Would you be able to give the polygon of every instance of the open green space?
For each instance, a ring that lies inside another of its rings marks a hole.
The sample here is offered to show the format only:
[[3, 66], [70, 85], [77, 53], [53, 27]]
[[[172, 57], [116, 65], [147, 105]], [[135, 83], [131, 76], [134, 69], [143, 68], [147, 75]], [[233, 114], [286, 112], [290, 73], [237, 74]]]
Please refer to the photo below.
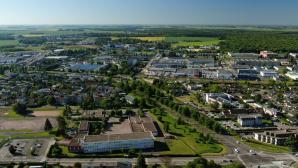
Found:
[[208, 41], [195, 41], [191, 42], [185, 41], [175, 43], [171, 46], [175, 48], [176, 47], [192, 47], [207, 46], [218, 45], [220, 42], [220, 40], [216, 39], [212, 39]]
[[[157, 117], [154, 113], [150, 113], [153, 118], [158, 122], [162, 129], [164, 129], [164, 123], [167, 123], [169, 126], [169, 132], [177, 138], [169, 143], [167, 143], [170, 149], [170, 151], [163, 152], [160, 154], [194, 154], [215, 153], [220, 153], [223, 151], [223, 147], [219, 144], [215, 143], [210, 143], [212, 144], [198, 142], [197, 139], [199, 136], [199, 132], [193, 129], [190, 125], [185, 124], [181, 125], [183, 124], [178, 125], [177, 123], [177, 119], [176, 119], [168, 113], [163, 113], [162, 117]], [[157, 119], [161, 118], [162, 122]]]
[[0, 47], [11, 46], [15, 46], [19, 44], [20, 43], [16, 40], [0, 40]]
[[[251, 139], [249, 140], [243, 140], [242, 142], [247, 145], [253, 148], [254, 150], [259, 151], [263, 151], [273, 153], [287, 153], [291, 152], [291, 151], [290, 147], [284, 146], [277, 146], [270, 144], [259, 142]], [[241, 140], [240, 137], [236, 136], [238, 137], [234, 137], [240, 141]]]

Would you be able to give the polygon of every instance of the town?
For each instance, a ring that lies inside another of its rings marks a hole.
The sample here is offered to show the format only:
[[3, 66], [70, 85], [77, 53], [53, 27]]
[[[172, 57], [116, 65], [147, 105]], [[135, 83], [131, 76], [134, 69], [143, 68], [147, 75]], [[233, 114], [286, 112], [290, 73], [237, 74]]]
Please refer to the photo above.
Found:
[[[190, 28], [171, 26], [167, 28], [157, 28], [148, 26], [118, 27], [108, 29], [100, 26], [90, 27], [81, 27], [71, 26], [50, 28], [46, 27], [33, 28], [24, 26], [6, 32], [11, 28], [1, 27], [0, 36], [0, 165], [11, 167], [16, 165], [20, 166], [77, 167], [134, 167], [142, 162], [148, 166], [157, 167], [179, 167], [203, 164], [208, 167], [293, 167], [298, 165], [298, 37], [287, 35], [284, 30], [276, 31], [253, 31], [237, 28], [237, 32], [227, 29], [220, 29], [216, 31], [212, 28]], [[264, 33], [264, 38], [270, 40], [273, 45], [263, 45], [258, 35]], [[289, 41], [289, 46], [282, 42]], [[244, 38], [248, 41], [239, 40]]]

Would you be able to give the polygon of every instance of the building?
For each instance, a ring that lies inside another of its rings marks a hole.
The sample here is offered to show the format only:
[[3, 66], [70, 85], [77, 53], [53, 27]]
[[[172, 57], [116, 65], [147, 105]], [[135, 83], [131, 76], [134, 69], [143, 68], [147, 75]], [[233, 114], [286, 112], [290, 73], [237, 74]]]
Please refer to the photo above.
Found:
[[289, 53], [289, 55], [295, 58], [298, 58], [298, 53]]
[[277, 72], [268, 70], [263, 70], [265, 71], [260, 71], [260, 76], [263, 78], [278, 78], [279, 76], [279, 74]]
[[293, 80], [298, 80], [298, 72], [289, 72], [285, 75], [288, 77]]
[[280, 61], [276, 60], [264, 59], [255, 59], [248, 58], [244, 59], [234, 59], [234, 65], [240, 65], [257, 66], [262, 66], [269, 67], [280, 66]]
[[261, 57], [264, 58], [268, 58], [277, 57], [278, 55], [279, 54], [269, 51], [261, 51], [260, 54]]
[[103, 64], [105, 65], [89, 64], [75, 64], [70, 66], [70, 70], [75, 71], [83, 71], [94, 72], [98, 71], [107, 67], [107, 65]]
[[280, 111], [274, 108], [270, 108], [264, 107], [263, 109], [264, 113], [270, 115], [271, 116], [275, 116], [276, 117], [279, 113]]
[[80, 136], [81, 135], [88, 135], [89, 133], [89, 127], [90, 125], [88, 121], [81, 121], [78, 132]]
[[214, 103], [218, 103], [220, 106], [221, 107], [225, 104], [227, 104], [233, 107], [239, 107], [239, 102], [235, 100], [235, 99], [232, 95], [225, 93], [206, 93], [205, 96], [205, 101], [210, 104]]
[[254, 133], [254, 139], [261, 142], [266, 143], [272, 144], [275, 145], [284, 145], [285, 141], [289, 138], [292, 137], [297, 138], [297, 130], [278, 130], [276, 131], [268, 131], [260, 133]]
[[260, 57], [260, 55], [255, 53], [233, 53], [229, 52], [228, 55], [234, 58], [236, 58], [240, 59], [238, 58], [243, 59], [247, 58], [250, 59], [256, 59]]
[[82, 147], [84, 153], [97, 153], [114, 151], [132, 149], [147, 149], [154, 148], [154, 138], [151, 132], [139, 132], [135, 133], [123, 134], [105, 135], [101, 135], [85, 136], [84, 138], [80, 139]]
[[79, 130], [79, 135], [71, 140], [68, 147], [71, 152], [81, 153], [79, 152], [88, 153], [97, 153], [104, 152], [119, 151], [131, 149], [149, 149], [154, 148], [154, 137], [160, 135], [151, 117], [146, 116], [144, 117], [137, 116], [133, 116], [128, 119], [127, 125], [120, 125], [124, 128], [125, 126], [125, 131], [121, 132], [113, 133], [107, 133], [99, 135], [88, 135], [89, 131], [89, 123], [85, 121], [81, 123]]
[[243, 114], [245, 115], [238, 115], [238, 117], [237, 122], [243, 127], [254, 127], [262, 125], [262, 119], [261, 115], [253, 114], [255, 115], [249, 115]]
[[234, 76], [232, 72], [227, 70], [217, 70], [217, 74], [216, 75], [217, 79], [221, 79], [228, 80], [233, 79]]
[[251, 69], [238, 69], [237, 79], [240, 80], [259, 80], [259, 77], [258, 76], [259, 72], [257, 70]]

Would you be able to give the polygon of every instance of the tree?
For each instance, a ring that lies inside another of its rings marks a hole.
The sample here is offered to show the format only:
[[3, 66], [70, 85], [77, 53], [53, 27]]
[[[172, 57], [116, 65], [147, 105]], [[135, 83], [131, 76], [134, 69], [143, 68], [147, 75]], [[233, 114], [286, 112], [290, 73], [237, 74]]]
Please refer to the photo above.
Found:
[[293, 137], [289, 137], [287, 140], [286, 138], [285, 145], [290, 146], [293, 152], [296, 152], [298, 149], [298, 141]]
[[82, 166], [82, 164], [78, 162], [77, 162], [74, 164], [74, 168], [81, 168]]
[[47, 118], [45, 122], [44, 130], [47, 131], [49, 131], [53, 129], [53, 127], [51, 123], [48, 118]]
[[169, 124], [170, 123], [166, 122], [164, 124], [164, 131], [167, 132], [169, 131]]
[[138, 154], [137, 163], [136, 167], [139, 168], [146, 168], [147, 167], [146, 164], [145, 159], [141, 152]]
[[27, 108], [27, 106], [23, 104], [18, 103], [14, 105], [13, 106], [13, 111], [15, 111], [17, 113], [21, 115], [26, 115], [28, 113]]
[[56, 105], [56, 100], [53, 96], [49, 96], [47, 100], [47, 102], [48, 104], [53, 106]]
[[51, 155], [51, 156], [56, 157], [57, 157], [61, 156], [62, 152], [62, 149], [56, 144], [54, 144], [51, 149], [51, 153], [50, 151]]
[[16, 149], [14, 145], [10, 145], [9, 150], [10, 153], [14, 155], [16, 153]]

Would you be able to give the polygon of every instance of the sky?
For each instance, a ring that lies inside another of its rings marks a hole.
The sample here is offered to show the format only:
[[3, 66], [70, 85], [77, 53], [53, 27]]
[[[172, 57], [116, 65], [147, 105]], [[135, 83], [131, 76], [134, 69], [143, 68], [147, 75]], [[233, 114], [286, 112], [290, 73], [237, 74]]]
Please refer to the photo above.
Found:
[[298, 25], [298, 0], [0, 0], [0, 25], [41, 25], [94, 24], [98, 25], [113, 24], [157, 24], [161, 25], [172, 24], [189, 24], [212, 25]]

